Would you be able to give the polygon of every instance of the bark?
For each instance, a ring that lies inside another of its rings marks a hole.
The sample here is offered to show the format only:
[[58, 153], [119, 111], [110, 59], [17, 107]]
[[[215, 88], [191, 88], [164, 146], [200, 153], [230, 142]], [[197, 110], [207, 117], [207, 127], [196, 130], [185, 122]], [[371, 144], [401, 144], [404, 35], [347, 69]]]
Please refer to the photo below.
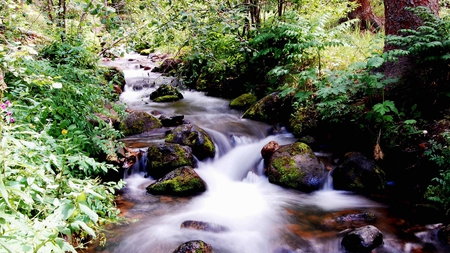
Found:
[[[439, 7], [438, 0], [384, 0], [385, 12], [385, 35], [399, 35], [401, 29], [414, 29], [420, 26], [422, 23], [421, 19], [405, 8], [410, 7], [416, 7], [423, 6], [427, 7], [437, 15]], [[408, 57], [400, 57], [397, 62], [387, 62], [385, 65], [385, 76], [389, 77], [406, 76], [411, 67]], [[394, 46], [387, 43], [384, 44], [384, 52], [394, 49]]]
[[348, 14], [348, 19], [353, 19], [358, 18], [360, 21], [360, 26], [361, 30], [365, 30], [369, 29], [374, 30], [378, 30], [382, 28], [383, 24], [383, 20], [375, 15], [372, 10], [369, 0], [356, 0], [358, 7], [353, 11]]
[[[407, 7], [414, 7], [423, 6], [427, 7], [437, 15], [439, 8], [438, 0], [384, 0], [385, 12], [385, 35], [399, 35], [399, 31], [402, 29], [414, 29], [418, 27], [422, 24], [422, 21], [415, 15], [412, 12], [405, 9]], [[394, 48], [390, 45], [386, 44], [384, 50], [388, 51]]]

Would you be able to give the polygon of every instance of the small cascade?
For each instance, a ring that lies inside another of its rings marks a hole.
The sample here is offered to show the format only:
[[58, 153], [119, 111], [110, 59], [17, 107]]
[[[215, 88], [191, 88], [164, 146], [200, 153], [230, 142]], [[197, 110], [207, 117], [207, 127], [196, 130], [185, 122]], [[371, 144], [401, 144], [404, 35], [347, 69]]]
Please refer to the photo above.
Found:
[[122, 178], [126, 179], [132, 175], [137, 174], [144, 176], [146, 174], [147, 156], [147, 151], [142, 149], [138, 149], [136, 152], [137, 154], [136, 161], [131, 167], [124, 171], [124, 177]]
[[333, 183], [332, 171], [330, 171], [326, 174], [325, 178], [324, 183], [322, 187], [322, 190], [326, 191], [330, 191], [334, 190]]

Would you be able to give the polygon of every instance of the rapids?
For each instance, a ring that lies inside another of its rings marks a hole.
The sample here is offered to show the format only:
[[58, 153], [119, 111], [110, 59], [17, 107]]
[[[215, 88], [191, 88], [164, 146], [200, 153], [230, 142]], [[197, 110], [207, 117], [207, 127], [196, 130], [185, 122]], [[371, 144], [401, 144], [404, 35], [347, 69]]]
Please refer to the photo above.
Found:
[[[333, 217], [354, 213], [373, 213], [378, 218], [372, 223], [382, 231], [385, 243], [378, 252], [412, 252], [434, 242], [433, 236], [436, 230], [423, 230], [407, 239], [399, 237], [396, 224], [402, 220], [389, 214], [390, 208], [367, 198], [346, 192], [333, 190], [331, 181], [327, 182], [322, 190], [308, 194], [283, 188], [269, 183], [263, 172], [262, 158], [260, 154], [261, 148], [271, 140], [277, 141], [280, 145], [295, 142], [294, 137], [283, 129], [274, 128], [270, 125], [240, 118], [243, 112], [229, 109], [229, 100], [209, 97], [198, 91], [183, 91], [184, 99], [170, 103], [152, 103], [147, 96], [161, 83], [174, 82], [174, 79], [144, 70], [139, 65], [155, 66], [144, 56], [130, 55], [125, 58], [112, 62], [106, 62], [105, 65], [119, 65], [124, 71], [127, 84], [120, 98], [131, 110], [141, 110], [156, 114], [183, 114], [188, 122], [199, 125], [212, 136], [218, 151], [215, 158], [198, 163], [196, 171], [206, 182], [208, 186], [206, 193], [193, 197], [154, 196], [146, 193], [145, 188], [154, 179], [145, 177], [145, 160], [136, 163], [129, 173], [124, 175], [127, 186], [116, 199], [126, 223], [106, 228], [106, 246], [93, 246], [88, 252], [135, 253], [162, 253], [173, 252], [180, 244], [192, 240], [203, 240], [212, 246], [216, 253], [275, 253], [300, 252], [335, 253], [342, 252], [340, 241], [347, 228], [327, 225]], [[187, 220], [194, 220], [214, 223], [227, 227], [228, 231], [217, 233], [186, 229], [180, 229], [181, 223]], [[163, 133], [130, 137], [122, 140], [127, 146], [139, 149], [145, 153], [146, 143], [163, 140]], [[136, 83], [145, 84], [143, 89], [138, 90], [132, 89]], [[442, 252], [436, 245], [433, 252]]]

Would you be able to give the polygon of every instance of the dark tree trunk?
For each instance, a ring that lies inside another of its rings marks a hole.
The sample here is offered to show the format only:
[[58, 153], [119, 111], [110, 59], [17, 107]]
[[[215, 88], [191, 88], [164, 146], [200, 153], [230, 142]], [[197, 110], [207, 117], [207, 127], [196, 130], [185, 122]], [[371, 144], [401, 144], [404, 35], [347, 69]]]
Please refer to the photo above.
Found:
[[[400, 35], [400, 29], [414, 29], [420, 26], [422, 23], [421, 19], [405, 8], [410, 7], [417, 7], [422, 6], [427, 7], [437, 15], [439, 7], [438, 0], [384, 0], [385, 12], [385, 35]], [[405, 56], [406, 57], [401, 57], [395, 62], [387, 62], [384, 66], [385, 70], [384, 71], [386, 77], [398, 77], [402, 76], [405, 77], [412, 68], [409, 58]], [[384, 44], [384, 52], [394, 49], [394, 46], [387, 43]]]
[[372, 10], [369, 0], [356, 0], [358, 7], [353, 11], [348, 14], [348, 18], [353, 19], [358, 18], [360, 21], [360, 26], [361, 30], [365, 30], [369, 29], [378, 30], [382, 28], [383, 24], [383, 20], [375, 15]]
[[[385, 35], [399, 35], [399, 30], [404, 29], [414, 29], [420, 26], [422, 22], [419, 17], [418, 17], [411, 12], [405, 9], [407, 7], [414, 7], [423, 6], [427, 7], [437, 15], [439, 8], [438, 0], [384, 0], [385, 12]], [[389, 51], [393, 46], [386, 44], [384, 50]]]

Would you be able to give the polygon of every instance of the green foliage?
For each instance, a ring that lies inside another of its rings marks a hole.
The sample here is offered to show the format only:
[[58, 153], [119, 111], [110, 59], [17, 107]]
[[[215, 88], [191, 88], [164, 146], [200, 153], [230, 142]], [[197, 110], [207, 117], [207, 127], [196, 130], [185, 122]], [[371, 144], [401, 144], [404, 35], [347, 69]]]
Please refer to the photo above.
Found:
[[430, 147], [425, 151], [425, 155], [441, 169], [440, 175], [433, 179], [434, 183], [428, 187], [426, 192], [425, 197], [430, 200], [442, 207], [447, 216], [450, 212], [450, 147], [450, 132], [444, 132], [442, 136], [445, 142], [441, 143], [434, 140], [430, 140]]

